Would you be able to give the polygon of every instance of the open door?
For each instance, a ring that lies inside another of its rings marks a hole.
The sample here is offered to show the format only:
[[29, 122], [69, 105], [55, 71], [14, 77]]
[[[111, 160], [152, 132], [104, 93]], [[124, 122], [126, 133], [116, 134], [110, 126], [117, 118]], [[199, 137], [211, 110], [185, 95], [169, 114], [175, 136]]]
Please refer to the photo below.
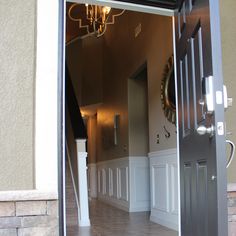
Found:
[[181, 230], [182, 236], [227, 236], [227, 205], [225, 141], [223, 90], [221, 55], [220, 28], [219, 15], [219, 5], [218, 0], [181, 0], [178, 7], [178, 12], [175, 18], [176, 65], [177, 73], [178, 101], [179, 148], [180, 160], [180, 187], [181, 209]]
[[[179, 148], [180, 166], [180, 189], [181, 211], [181, 236], [227, 236], [227, 191], [225, 143], [223, 82], [221, 56], [220, 26], [219, 11], [219, 0], [179, 0], [177, 3], [177, 10], [175, 18], [175, 25], [176, 63], [178, 107]], [[171, 0], [116, 0], [119, 2], [129, 2], [138, 4], [165, 7], [172, 9], [176, 6], [176, 2]]]

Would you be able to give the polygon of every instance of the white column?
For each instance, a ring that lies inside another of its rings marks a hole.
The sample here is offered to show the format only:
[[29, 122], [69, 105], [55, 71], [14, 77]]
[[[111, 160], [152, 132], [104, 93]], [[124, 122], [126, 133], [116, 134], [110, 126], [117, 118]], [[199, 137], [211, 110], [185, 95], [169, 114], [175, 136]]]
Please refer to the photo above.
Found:
[[45, 0], [37, 0], [37, 42], [36, 75], [36, 80], [35, 123], [35, 180], [35, 186], [37, 190], [57, 192], [58, 185], [57, 182], [58, 177], [57, 174], [58, 171], [57, 166], [57, 109], [57, 94], [58, 60], [58, 0], [53, 0], [49, 1]]
[[88, 194], [87, 175], [87, 171], [86, 160], [87, 156], [86, 147], [86, 140], [84, 139], [79, 139], [81, 140], [76, 140], [77, 152], [78, 175], [79, 195], [79, 205], [80, 205], [78, 214], [79, 218], [79, 226], [90, 226], [89, 212], [88, 201]]

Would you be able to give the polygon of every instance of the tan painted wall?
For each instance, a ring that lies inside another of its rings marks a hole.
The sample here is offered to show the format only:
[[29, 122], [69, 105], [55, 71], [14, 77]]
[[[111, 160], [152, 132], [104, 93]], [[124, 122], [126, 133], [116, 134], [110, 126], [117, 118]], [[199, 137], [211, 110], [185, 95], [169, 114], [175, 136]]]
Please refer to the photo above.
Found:
[[96, 134], [97, 128], [97, 117], [96, 115], [92, 115], [88, 118], [87, 127], [88, 143], [87, 142], [88, 154], [88, 162], [91, 163], [96, 163], [97, 150], [96, 145], [97, 147], [97, 138]]
[[[77, 156], [77, 152], [76, 141], [75, 141], [72, 128], [71, 123], [70, 115], [66, 106], [66, 151], [67, 159], [69, 156], [70, 160], [72, 169], [74, 177], [75, 185], [78, 193], [78, 173]], [[71, 173], [67, 172], [67, 177], [71, 178], [70, 174]], [[69, 171], [69, 165], [67, 161], [67, 171]]]
[[[129, 147], [128, 118], [128, 80], [138, 69], [142, 65], [147, 62], [148, 73], [149, 125], [149, 152], [176, 147], [176, 143], [175, 126], [169, 123], [164, 116], [161, 106], [160, 95], [160, 85], [164, 67], [169, 57], [172, 53], [172, 29], [171, 18], [132, 12], [127, 12], [121, 17], [119, 17], [114, 25], [110, 26], [105, 36], [104, 55], [104, 73], [103, 104], [98, 110], [98, 138], [99, 142], [98, 149], [98, 161], [106, 160], [128, 156], [130, 153]], [[118, 145], [113, 145], [113, 120], [115, 113], [120, 115], [118, 138]], [[133, 37], [135, 28], [140, 22], [142, 25], [142, 32], [137, 38]], [[164, 124], [171, 133], [171, 138], [166, 140], [164, 135], [163, 126]], [[156, 144], [156, 137], [158, 133], [160, 136], [160, 143]], [[134, 146], [132, 152], [136, 153]]]
[[90, 37], [83, 41], [83, 50], [82, 59], [83, 65], [82, 78], [82, 86], [86, 89], [82, 91], [82, 104], [83, 106], [98, 103], [102, 101], [102, 84], [103, 62], [103, 52], [102, 48], [103, 42], [103, 38], [99, 38], [99, 39], [92, 37]]
[[147, 156], [149, 151], [149, 147], [148, 114], [148, 96], [147, 83], [147, 79], [128, 79], [128, 101], [129, 135], [129, 156]]
[[35, 71], [35, 42], [36, 10], [36, 1], [29, 1], [25, 0], [21, 1], [14, 0], [10, 1], [0, 1], [0, 56], [1, 60], [0, 67], [0, 109], [1, 113], [0, 118], [0, 190], [32, 189], [34, 186], [33, 160], [34, 154], [34, 95]]
[[75, 42], [71, 43], [66, 46], [66, 59], [68, 67], [68, 68], [74, 88], [78, 103], [80, 106], [82, 103], [82, 64], [82, 58], [81, 56], [77, 56], [82, 52], [82, 42], [78, 40]]
[[66, 46], [66, 54], [68, 66], [73, 84], [75, 89], [76, 94], [78, 103], [81, 106], [86, 106], [102, 102], [102, 84], [103, 62], [103, 38], [98, 39], [93, 37], [89, 37], [81, 41], [82, 40], [78, 40], [74, 41]]
[[[228, 96], [234, 98], [233, 106], [227, 110], [226, 115], [226, 119], [227, 131], [231, 131], [233, 135], [228, 135], [227, 137], [236, 143], [236, 98], [235, 94], [236, 86], [236, 45], [235, 47], [236, 41], [236, 29], [235, 25], [236, 21], [236, 0], [220, 0], [221, 25], [222, 37], [222, 46], [223, 68], [223, 73], [225, 84], [228, 90]], [[228, 170], [228, 182], [236, 182], [236, 158], [235, 158]]]

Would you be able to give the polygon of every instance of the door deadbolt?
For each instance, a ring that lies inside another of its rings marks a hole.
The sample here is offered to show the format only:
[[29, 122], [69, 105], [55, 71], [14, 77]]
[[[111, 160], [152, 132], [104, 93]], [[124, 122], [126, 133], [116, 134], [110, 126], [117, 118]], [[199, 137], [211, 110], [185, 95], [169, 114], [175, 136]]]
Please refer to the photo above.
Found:
[[199, 126], [197, 129], [197, 133], [200, 135], [202, 135], [209, 134], [211, 138], [214, 134], [215, 130], [215, 129], [213, 125], [209, 126], [211, 127], [206, 127], [202, 125], [203, 126]]

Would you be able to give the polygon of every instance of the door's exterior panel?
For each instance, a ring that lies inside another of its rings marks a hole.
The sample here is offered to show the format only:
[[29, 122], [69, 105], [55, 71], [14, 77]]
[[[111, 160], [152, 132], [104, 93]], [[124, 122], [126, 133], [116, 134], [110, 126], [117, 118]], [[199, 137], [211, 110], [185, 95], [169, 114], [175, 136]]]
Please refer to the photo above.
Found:
[[186, 12], [185, 3], [184, 1], [180, 7], [178, 14], [178, 38], [180, 39], [183, 32], [185, 28], [186, 20]]
[[[212, 15], [217, 16], [217, 9], [211, 6], [218, 3], [218, 0], [198, 0], [194, 1], [190, 0], [184, 0], [180, 3], [178, 12], [175, 18], [176, 46], [176, 53], [178, 101], [180, 168], [181, 198], [181, 227], [183, 236], [227, 236], [226, 178], [225, 159], [225, 137], [219, 136], [216, 130], [211, 137], [209, 134], [199, 135], [197, 131], [199, 125], [203, 125], [207, 128], [212, 125], [217, 127], [218, 122], [224, 122], [224, 115], [223, 104], [216, 104], [214, 95], [216, 91], [223, 91], [223, 87], [221, 71], [214, 70], [214, 60], [220, 56], [215, 53], [219, 51], [220, 45], [216, 46], [215, 37], [213, 37], [212, 26], [211, 21], [215, 20]], [[203, 83], [203, 77], [213, 76], [215, 86], [212, 97], [215, 109], [213, 112], [207, 112], [207, 108]], [[215, 44], [216, 51], [212, 48]], [[219, 209], [223, 210], [223, 215]], [[221, 67], [221, 63], [217, 66]]]
[[196, 188], [197, 198], [197, 208], [199, 212], [197, 219], [197, 225], [201, 225], [201, 227], [197, 227], [197, 235], [199, 236], [203, 235], [207, 235], [208, 221], [208, 219], [207, 212], [204, 210], [208, 208], [207, 189], [207, 165], [205, 161], [200, 161], [196, 163], [197, 184]]
[[185, 163], [184, 166], [184, 207], [182, 207], [182, 214], [181, 214], [185, 225], [184, 232], [187, 235], [191, 235], [193, 231], [192, 227], [193, 223], [192, 214], [192, 175], [192, 164], [190, 163]]
[[193, 82], [194, 104], [194, 111], [195, 129], [199, 126], [200, 122], [204, 119], [204, 115], [203, 111], [204, 107], [200, 103], [202, 100], [203, 102], [202, 89], [203, 67], [202, 48], [202, 36], [200, 24], [199, 24], [191, 38], [192, 61], [193, 71], [192, 78]]

